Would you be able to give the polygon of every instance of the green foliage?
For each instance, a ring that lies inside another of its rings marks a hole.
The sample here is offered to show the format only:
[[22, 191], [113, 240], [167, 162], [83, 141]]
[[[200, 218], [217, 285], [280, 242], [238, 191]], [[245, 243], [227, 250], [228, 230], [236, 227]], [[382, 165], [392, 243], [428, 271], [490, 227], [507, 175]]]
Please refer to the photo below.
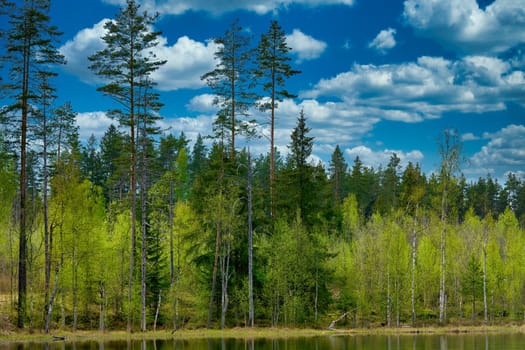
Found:
[[478, 301], [482, 298], [483, 292], [483, 275], [480, 263], [476, 257], [471, 256], [465, 269], [462, 278], [462, 292], [466, 300], [472, 302], [472, 319], [474, 319], [476, 314], [476, 301]]
[[281, 219], [277, 223], [275, 232], [272, 237], [262, 242], [263, 248], [262, 253], [267, 259], [265, 275], [266, 274], [264, 295], [267, 302], [267, 311], [273, 325], [296, 326], [307, 322], [311, 323], [315, 321], [316, 313], [321, 309], [320, 305], [327, 303], [327, 294], [319, 292], [326, 290], [327, 277], [325, 269], [326, 247], [321, 237], [308, 232], [302, 224], [299, 215], [295, 222], [289, 225]]

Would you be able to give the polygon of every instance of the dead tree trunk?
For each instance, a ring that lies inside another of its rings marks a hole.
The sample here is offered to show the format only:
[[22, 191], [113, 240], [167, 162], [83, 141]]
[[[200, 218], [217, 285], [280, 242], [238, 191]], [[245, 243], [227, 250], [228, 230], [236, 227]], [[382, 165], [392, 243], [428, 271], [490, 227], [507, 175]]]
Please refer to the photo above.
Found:
[[348, 316], [349, 312], [347, 310], [346, 312], [341, 315], [341, 316], [336, 319], [332, 321], [328, 327], [328, 329], [333, 330], [335, 330], [335, 327], [336, 323], [342, 320]]

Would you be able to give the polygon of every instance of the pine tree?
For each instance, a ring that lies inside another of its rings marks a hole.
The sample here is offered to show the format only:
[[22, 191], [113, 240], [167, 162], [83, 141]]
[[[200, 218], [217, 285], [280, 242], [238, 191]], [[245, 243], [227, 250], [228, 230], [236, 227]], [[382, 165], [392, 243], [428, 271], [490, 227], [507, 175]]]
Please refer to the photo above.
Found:
[[251, 57], [251, 51], [249, 47], [249, 37], [242, 34], [243, 29], [236, 19], [222, 37], [217, 37], [214, 41], [218, 48], [214, 55], [217, 62], [215, 69], [205, 74], [201, 77], [213, 91], [216, 95], [213, 102], [220, 109], [214, 122], [215, 138], [224, 139], [229, 132], [230, 156], [233, 160], [235, 154], [236, 134], [252, 136], [255, 132], [254, 127], [256, 121], [239, 119], [248, 117], [248, 109], [253, 103], [254, 95], [251, 91], [254, 84], [253, 73], [249, 65]]
[[27, 231], [27, 155], [29, 119], [34, 116], [34, 106], [38, 104], [38, 100], [41, 96], [38, 90], [38, 86], [42, 80], [38, 77], [53, 75], [51, 68], [53, 65], [65, 63], [63, 57], [54, 44], [61, 34], [56, 27], [50, 24], [49, 10], [50, 6], [50, 0], [27, 0], [20, 3], [18, 7], [7, 1], [2, 3], [4, 9], [9, 8], [9, 22], [6, 34], [6, 48], [7, 56], [2, 60], [9, 63], [10, 76], [13, 80], [7, 81], [4, 88], [14, 102], [2, 110], [2, 114], [7, 114], [18, 124], [15, 128], [19, 134], [13, 138], [20, 141], [19, 158], [20, 165], [19, 190], [19, 216], [20, 234], [19, 245], [18, 302], [17, 309], [18, 315], [17, 326], [23, 329], [26, 316], [27, 273], [26, 269]]
[[275, 168], [275, 111], [279, 102], [286, 98], [294, 98], [295, 96], [286, 90], [284, 86], [287, 79], [301, 72], [292, 68], [289, 63], [291, 59], [289, 53], [291, 49], [286, 42], [286, 37], [284, 32], [276, 20], [271, 22], [270, 27], [267, 33], [262, 35], [258, 44], [256, 56], [258, 67], [255, 72], [256, 78], [262, 82], [262, 89], [269, 95], [259, 101], [262, 101], [259, 106], [262, 111], [270, 111], [270, 172], [269, 176], [270, 194], [270, 215], [273, 219], [275, 215], [274, 208], [274, 190]]
[[[130, 181], [131, 246], [130, 269], [128, 299], [130, 306], [133, 290], [134, 260], [136, 237], [136, 221], [137, 151], [136, 140], [141, 116], [146, 116], [148, 111], [156, 102], [156, 95], [151, 91], [154, 85], [150, 78], [151, 74], [167, 62], [158, 59], [152, 51], [158, 44], [158, 39], [160, 32], [151, 30], [155, 23], [157, 16], [151, 16], [146, 13], [139, 13], [140, 5], [134, 0], [127, 0], [125, 5], [116, 16], [115, 20], [109, 21], [105, 23], [106, 34], [102, 37], [106, 47], [89, 57], [92, 63], [90, 67], [95, 73], [109, 82], [97, 89], [103, 93], [113, 98], [123, 108], [111, 110], [109, 114], [113, 117], [118, 119], [121, 125], [129, 127]], [[145, 331], [145, 299], [143, 296], [142, 306], [141, 330]], [[131, 316], [128, 312], [128, 330], [131, 330]], [[144, 245], [147, 240], [143, 239]]]

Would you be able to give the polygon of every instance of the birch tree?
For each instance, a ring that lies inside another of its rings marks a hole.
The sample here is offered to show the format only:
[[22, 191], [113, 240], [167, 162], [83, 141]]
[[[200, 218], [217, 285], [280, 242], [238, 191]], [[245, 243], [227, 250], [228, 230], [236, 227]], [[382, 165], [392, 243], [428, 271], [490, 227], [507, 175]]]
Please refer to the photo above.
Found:
[[461, 156], [461, 144], [457, 132], [450, 130], [445, 130], [442, 135], [439, 144], [439, 152], [441, 160], [440, 165], [439, 176], [441, 188], [440, 221], [441, 221], [440, 256], [440, 277], [439, 310], [439, 322], [442, 323], [446, 322], [446, 304], [447, 300], [446, 289], [446, 256], [447, 228], [450, 208], [449, 201], [450, 190], [454, 174], [459, 171]]

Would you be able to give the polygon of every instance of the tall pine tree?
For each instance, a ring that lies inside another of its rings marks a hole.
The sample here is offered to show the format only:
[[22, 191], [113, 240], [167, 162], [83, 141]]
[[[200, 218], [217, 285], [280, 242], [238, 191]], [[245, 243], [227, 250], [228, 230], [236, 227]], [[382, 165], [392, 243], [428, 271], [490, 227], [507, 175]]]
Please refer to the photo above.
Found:
[[248, 116], [248, 110], [254, 99], [254, 95], [251, 91], [254, 84], [253, 71], [249, 66], [251, 55], [251, 51], [249, 47], [249, 37], [242, 33], [243, 29], [236, 19], [222, 37], [218, 37], [214, 41], [218, 48], [214, 55], [217, 62], [215, 69], [205, 74], [201, 77], [214, 92], [216, 96], [213, 103], [220, 107], [214, 125], [216, 137], [225, 138], [225, 134], [229, 132], [230, 156], [233, 160], [235, 154], [235, 138], [238, 133], [250, 136], [254, 134], [255, 120], [246, 121], [239, 118]]
[[[158, 59], [152, 51], [158, 44], [158, 38], [161, 33], [151, 29], [154, 25], [157, 17], [139, 12], [140, 5], [134, 0], [127, 0], [125, 5], [116, 16], [114, 20], [105, 23], [106, 34], [102, 38], [106, 47], [89, 57], [91, 63], [90, 68], [98, 75], [104, 78], [107, 83], [97, 89], [112, 98], [122, 107], [110, 111], [111, 116], [117, 118], [120, 124], [129, 128], [130, 178], [131, 247], [128, 299], [130, 306], [133, 290], [133, 283], [135, 256], [136, 230], [137, 147], [136, 142], [139, 118], [144, 112], [157, 98], [152, 92], [153, 83], [150, 78], [151, 74], [163, 65], [166, 61]], [[142, 308], [141, 329], [145, 331], [144, 298], [142, 298]], [[131, 315], [128, 313], [128, 330], [131, 330]]]
[[19, 140], [19, 222], [20, 228], [19, 253], [18, 294], [18, 313], [17, 326], [23, 329], [26, 317], [27, 266], [27, 205], [27, 174], [28, 128], [30, 124], [30, 118], [35, 116], [34, 109], [41, 97], [39, 89], [42, 85], [42, 77], [48, 77], [53, 74], [51, 69], [53, 65], [65, 63], [63, 57], [59, 52], [55, 45], [60, 33], [56, 27], [50, 24], [51, 19], [49, 15], [50, 0], [25, 0], [14, 5], [7, 1], [3, 1], [3, 8], [10, 8], [8, 26], [6, 34], [6, 49], [7, 57], [4, 57], [4, 61], [9, 63], [10, 80], [5, 82], [3, 89], [7, 91], [13, 103], [2, 109], [2, 114], [8, 114], [17, 125], [9, 130], [17, 130], [12, 139]]
[[267, 95], [260, 100], [260, 109], [264, 111], [270, 111], [270, 179], [269, 183], [270, 187], [270, 216], [274, 218], [274, 190], [275, 168], [275, 112], [279, 102], [286, 98], [292, 98], [296, 97], [285, 89], [285, 80], [301, 72], [293, 69], [289, 63], [291, 59], [289, 53], [291, 49], [287, 44], [285, 33], [276, 20], [271, 22], [270, 27], [267, 33], [262, 35], [257, 48], [256, 57], [258, 66], [255, 73], [256, 78], [262, 83], [262, 88]]

